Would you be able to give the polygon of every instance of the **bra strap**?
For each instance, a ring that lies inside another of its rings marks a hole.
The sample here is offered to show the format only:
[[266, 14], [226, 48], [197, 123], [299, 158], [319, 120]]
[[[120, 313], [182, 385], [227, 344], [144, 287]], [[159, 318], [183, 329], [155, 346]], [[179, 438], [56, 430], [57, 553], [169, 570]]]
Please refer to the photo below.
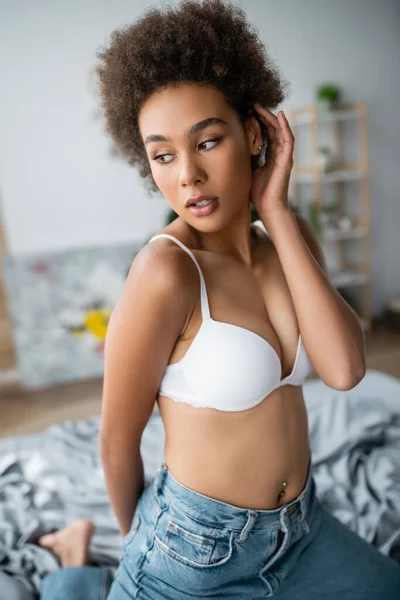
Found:
[[257, 227], [261, 229], [266, 233], [268, 237], [270, 237], [268, 232], [262, 220], [257, 220], [252, 223], [252, 224], [257, 226]]
[[202, 316], [203, 320], [210, 318], [210, 313], [208, 300], [205, 282], [204, 277], [198, 262], [193, 253], [179, 240], [173, 236], [168, 234], [159, 234], [153, 237], [148, 241], [150, 242], [157, 238], [162, 237], [166, 237], [174, 241], [185, 251], [190, 255], [194, 262], [199, 272], [200, 277], [201, 299], [201, 306]]

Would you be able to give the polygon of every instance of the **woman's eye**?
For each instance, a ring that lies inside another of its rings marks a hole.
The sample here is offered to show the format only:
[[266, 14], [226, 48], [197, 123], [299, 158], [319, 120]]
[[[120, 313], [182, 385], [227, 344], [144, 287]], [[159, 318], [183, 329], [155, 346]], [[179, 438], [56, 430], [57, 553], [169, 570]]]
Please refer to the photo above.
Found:
[[162, 154], [164, 155], [160, 155], [154, 156], [152, 160], [160, 162], [162, 164], [169, 164], [164, 161], [158, 160], [167, 156], [172, 156], [168, 154]]
[[[159, 160], [162, 159], [168, 156], [173, 156], [169, 154], [163, 154], [161, 155], [154, 156], [152, 160], [154, 160], [159, 162], [162, 164], [170, 164], [168, 163], [172, 161], [165, 162], [164, 160]], [[215, 142], [219, 142], [221, 138], [219, 137], [220, 138], [215, 138], [201, 142], [199, 145], [199, 147], [204, 145], [205, 144]]]
[[206, 140], [203, 142], [199, 144], [199, 146], [203, 146], [201, 145], [214, 142], [219, 142], [221, 138], [214, 138], [212, 139]]

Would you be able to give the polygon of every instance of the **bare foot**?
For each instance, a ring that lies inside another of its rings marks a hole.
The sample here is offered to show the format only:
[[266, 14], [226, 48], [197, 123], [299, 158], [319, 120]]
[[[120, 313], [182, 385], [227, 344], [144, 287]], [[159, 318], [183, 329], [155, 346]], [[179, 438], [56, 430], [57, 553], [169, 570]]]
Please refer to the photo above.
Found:
[[79, 519], [74, 521], [71, 525], [61, 530], [54, 533], [41, 536], [38, 541], [40, 545], [53, 551], [60, 560], [62, 567], [67, 567], [82, 566], [88, 564], [88, 551], [90, 540], [93, 534], [94, 528], [94, 524], [90, 521], [86, 519]]

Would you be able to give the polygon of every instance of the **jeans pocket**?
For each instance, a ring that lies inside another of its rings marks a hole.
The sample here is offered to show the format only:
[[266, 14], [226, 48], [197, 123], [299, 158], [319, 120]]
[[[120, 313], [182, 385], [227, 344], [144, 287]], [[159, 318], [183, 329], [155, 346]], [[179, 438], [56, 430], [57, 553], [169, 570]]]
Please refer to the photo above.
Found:
[[223, 528], [219, 528], [197, 521], [186, 513], [169, 507], [160, 518], [154, 534], [154, 540], [159, 550], [177, 562], [200, 569], [217, 567], [228, 562], [233, 552], [233, 532]]
[[155, 535], [155, 540], [160, 550], [173, 559], [186, 565], [198, 568], [211, 567], [216, 567], [224, 564], [229, 560], [232, 555], [233, 549], [233, 533], [221, 533], [212, 537], [200, 535], [171, 521], [169, 521], [162, 539]]

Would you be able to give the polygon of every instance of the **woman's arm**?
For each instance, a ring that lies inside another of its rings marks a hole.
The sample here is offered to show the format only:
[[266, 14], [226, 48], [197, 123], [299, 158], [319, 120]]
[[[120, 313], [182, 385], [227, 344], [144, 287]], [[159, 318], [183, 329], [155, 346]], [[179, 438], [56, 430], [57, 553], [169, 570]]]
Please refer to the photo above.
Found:
[[312, 229], [305, 219], [297, 216], [290, 209], [272, 210], [261, 218], [275, 247], [292, 297], [304, 345], [316, 372], [329, 387], [340, 390], [348, 390], [355, 386], [364, 376], [366, 371], [364, 335], [359, 318], [353, 309], [349, 306], [329, 280], [322, 250]]
[[141, 436], [153, 410], [160, 383], [173, 348], [184, 327], [189, 310], [190, 288], [186, 271], [188, 267], [187, 255], [175, 246], [171, 247], [162, 240], [146, 245], [137, 255], [132, 265], [122, 297], [112, 313], [107, 332], [105, 347], [104, 380], [100, 433], [100, 452], [109, 497], [123, 536], [129, 531], [137, 502], [144, 488], [144, 474], [140, 450]]

